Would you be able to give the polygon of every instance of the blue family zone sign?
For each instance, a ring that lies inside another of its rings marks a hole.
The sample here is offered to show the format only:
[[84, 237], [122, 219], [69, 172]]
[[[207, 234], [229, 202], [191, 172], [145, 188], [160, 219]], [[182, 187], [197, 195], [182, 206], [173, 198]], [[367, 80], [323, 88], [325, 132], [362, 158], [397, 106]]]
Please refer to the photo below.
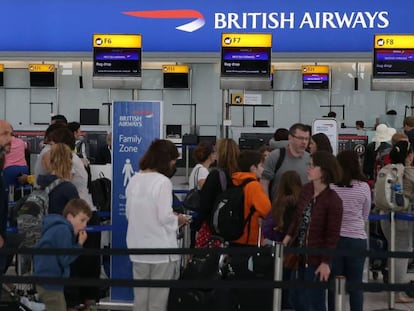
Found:
[[[112, 124], [113, 140], [112, 144], [113, 148], [112, 201], [112, 223], [113, 229], [111, 243], [111, 248], [126, 248], [126, 237], [127, 221], [125, 215], [126, 199], [125, 194], [125, 190], [130, 178], [139, 170], [138, 164], [140, 159], [154, 139], [161, 138], [162, 128], [162, 102], [156, 101], [117, 101], [113, 103], [113, 120]], [[118, 279], [123, 278], [128, 279], [132, 279], [132, 265], [128, 256], [112, 256], [111, 261], [111, 278]], [[133, 300], [133, 289], [129, 288], [111, 287], [111, 300]]]
[[414, 32], [414, 28], [410, 23], [414, 9], [414, 1], [410, 0], [399, 1], [381, 0], [314, 0], [310, 1], [298, 0], [230, 0], [226, 1], [216, 0], [145, 1], [141, 0], [46, 0], [42, 1], [22, 0], [2, 1], [0, 8], [3, 14], [0, 23], [0, 51], [62, 51], [79, 52], [92, 51], [92, 37], [94, 33], [133, 34], [142, 34], [142, 52], [220, 52], [221, 33], [272, 33], [272, 52], [370, 52], [373, 48], [373, 38], [375, 34], [407, 34]]

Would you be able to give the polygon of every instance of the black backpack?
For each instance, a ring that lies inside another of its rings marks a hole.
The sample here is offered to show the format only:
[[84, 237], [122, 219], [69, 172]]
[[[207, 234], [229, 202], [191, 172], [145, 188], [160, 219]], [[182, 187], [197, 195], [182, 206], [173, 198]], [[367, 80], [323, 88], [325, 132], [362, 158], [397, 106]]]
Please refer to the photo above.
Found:
[[98, 211], [110, 212], [111, 208], [111, 180], [105, 177], [102, 171], [99, 175], [99, 178], [91, 182], [90, 188], [90, 192], [92, 197], [93, 204], [97, 207]]
[[218, 195], [213, 209], [212, 224], [212, 228], [215, 234], [227, 241], [233, 241], [241, 237], [247, 223], [250, 227], [250, 221], [255, 209], [252, 205], [249, 214], [245, 219], [244, 212], [244, 187], [255, 179], [245, 179], [243, 183], [237, 186], [231, 186]]

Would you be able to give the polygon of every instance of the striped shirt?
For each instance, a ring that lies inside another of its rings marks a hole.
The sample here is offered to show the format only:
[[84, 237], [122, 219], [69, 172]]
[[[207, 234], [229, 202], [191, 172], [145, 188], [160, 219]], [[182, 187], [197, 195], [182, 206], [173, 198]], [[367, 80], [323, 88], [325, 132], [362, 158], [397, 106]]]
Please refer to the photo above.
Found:
[[353, 180], [352, 183], [352, 187], [341, 187], [331, 184], [330, 188], [334, 190], [342, 200], [343, 204], [343, 214], [340, 235], [342, 237], [346, 237], [360, 239], [365, 239], [367, 238], [365, 225], [368, 219], [371, 207], [371, 191], [369, 185], [365, 182], [357, 181]]

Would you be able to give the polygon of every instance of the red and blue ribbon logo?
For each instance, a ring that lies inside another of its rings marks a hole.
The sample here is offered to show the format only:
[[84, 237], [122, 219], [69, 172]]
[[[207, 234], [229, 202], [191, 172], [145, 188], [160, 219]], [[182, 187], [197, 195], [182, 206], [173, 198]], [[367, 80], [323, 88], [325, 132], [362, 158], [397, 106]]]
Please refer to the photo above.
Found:
[[136, 17], [145, 18], [170, 19], [194, 19], [193, 21], [181, 25], [176, 27], [177, 30], [188, 32], [193, 32], [199, 29], [204, 26], [205, 22], [205, 18], [199, 11], [187, 9], [182, 10], [162, 10], [140, 11], [134, 11], [122, 12], [124, 14]]

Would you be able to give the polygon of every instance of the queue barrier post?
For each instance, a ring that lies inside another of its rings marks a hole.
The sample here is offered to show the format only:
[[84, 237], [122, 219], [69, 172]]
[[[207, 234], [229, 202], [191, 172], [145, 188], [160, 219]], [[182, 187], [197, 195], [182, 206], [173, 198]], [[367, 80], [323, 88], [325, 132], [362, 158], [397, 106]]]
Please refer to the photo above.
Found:
[[[389, 248], [391, 252], [395, 252], [395, 212], [391, 210], [390, 215], [390, 246]], [[394, 284], [395, 282], [395, 259], [393, 256], [389, 258], [389, 280], [390, 284]], [[395, 307], [395, 292], [391, 291], [389, 293], [389, 309], [393, 310]]]
[[[390, 221], [390, 234], [387, 238], [389, 245], [389, 249], [390, 253], [395, 251], [395, 246], [396, 230], [395, 221], [396, 215], [395, 211], [391, 211], [387, 220]], [[392, 256], [388, 258], [388, 274], [389, 284], [394, 284], [395, 282], [395, 258], [396, 257]], [[393, 291], [389, 291], [388, 294], [388, 309], [380, 309], [375, 311], [385, 311], [387, 310], [400, 311], [400, 309], [396, 309], [395, 306], [395, 292]]]
[[[274, 281], [282, 281], [283, 275], [283, 253], [284, 245], [280, 243], [275, 243], [273, 248], [274, 256]], [[274, 288], [273, 293], [273, 311], [277, 311], [281, 310], [282, 300], [282, 289], [280, 288]]]
[[336, 276], [335, 281], [335, 309], [336, 311], [340, 311], [344, 310], [344, 306], [346, 295], [346, 290], [345, 286], [346, 280], [344, 276]]

